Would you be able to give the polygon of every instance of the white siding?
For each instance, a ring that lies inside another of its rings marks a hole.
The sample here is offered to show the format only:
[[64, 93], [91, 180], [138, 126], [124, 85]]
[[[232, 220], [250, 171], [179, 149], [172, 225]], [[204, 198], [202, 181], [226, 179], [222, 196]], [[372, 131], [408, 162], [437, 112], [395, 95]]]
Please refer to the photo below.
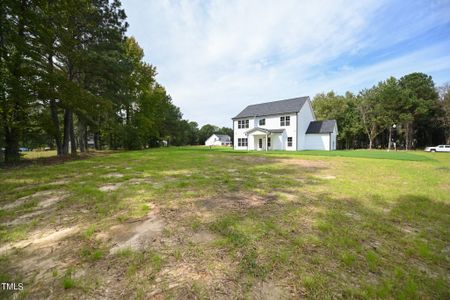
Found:
[[306, 131], [311, 121], [315, 121], [315, 118], [309, 98], [305, 103], [300, 111], [299, 110], [298, 117], [298, 131], [297, 148], [298, 150], [302, 150], [309, 149], [306, 145]]
[[[251, 129], [257, 127], [268, 129], [286, 129], [282, 134], [270, 134], [271, 146], [268, 150], [286, 150], [290, 151], [311, 149], [310, 150], [336, 150], [336, 137], [338, 133], [336, 126], [330, 137], [330, 133], [322, 134], [306, 134], [306, 131], [311, 121], [315, 120], [314, 112], [312, 108], [311, 101], [308, 99], [298, 113], [280, 114], [267, 116], [244, 118], [238, 119], [240, 120], [249, 120], [249, 128], [238, 128], [238, 120], [233, 120], [234, 138], [234, 149], [239, 150], [255, 150], [258, 145], [259, 138], [263, 138], [264, 148], [265, 146], [265, 135], [248, 135], [244, 134]], [[280, 116], [290, 116], [290, 126], [280, 126]], [[238, 147], [238, 138], [248, 138], [248, 146]], [[287, 138], [291, 136], [293, 140], [292, 147], [287, 147]], [[265, 119], [265, 125], [259, 125], [260, 119]]]
[[220, 140], [219, 136], [215, 135], [217, 134], [212, 134], [205, 142], [205, 145], [208, 146], [218, 146], [227, 145], [231, 144], [231, 140], [227, 139], [228, 140]]
[[328, 133], [325, 133], [321, 134], [307, 134], [306, 137], [305, 149], [312, 150], [330, 150], [330, 134]]
[[[283, 135], [279, 134], [275, 134], [271, 135], [272, 145], [271, 149], [284, 150], [296, 151], [297, 135], [297, 117], [296, 113], [292, 113], [288, 114], [284, 114], [267, 116], [261, 117], [243, 118], [239, 119], [240, 120], [249, 120], [249, 128], [238, 128], [238, 118], [233, 120], [234, 132], [234, 149], [239, 150], [247, 150], [247, 147], [238, 147], [238, 138], [248, 138], [248, 150], [254, 150], [256, 145], [255, 143], [255, 139], [250, 136], [248, 137], [244, 134], [249, 130], [255, 127], [258, 127], [268, 129], [285, 129], [285, 133]], [[290, 126], [280, 126], [280, 116], [290, 116]], [[293, 137], [293, 142], [292, 147], [287, 147], [287, 137]], [[259, 119], [265, 119], [265, 125], [259, 125]]]
[[[246, 134], [244, 133], [254, 127], [254, 118], [240, 118], [242, 119], [237, 119], [233, 120], [233, 124], [234, 136], [233, 145], [234, 149], [239, 150], [247, 150], [247, 147], [248, 146], [240, 147], [238, 145], [238, 138], [247, 138]], [[238, 120], [246, 120], [248, 119], [249, 121], [249, 128], [243, 128], [239, 129], [238, 126]], [[248, 149], [251, 149], [250, 146]]]
[[331, 150], [336, 150], [337, 138], [337, 134], [338, 134], [336, 125], [335, 128], [334, 128], [332, 133], [331, 134]]
[[210, 136], [205, 142], [205, 145], [208, 146], [221, 145], [221, 143], [219, 139], [216, 135], [214, 135]]

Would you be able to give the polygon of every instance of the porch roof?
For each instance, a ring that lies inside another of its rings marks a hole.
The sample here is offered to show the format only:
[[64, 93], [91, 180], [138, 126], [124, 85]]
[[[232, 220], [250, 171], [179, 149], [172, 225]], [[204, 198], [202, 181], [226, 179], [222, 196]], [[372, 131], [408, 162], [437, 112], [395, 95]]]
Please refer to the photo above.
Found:
[[278, 133], [283, 133], [285, 129], [268, 129], [257, 127], [255, 127], [245, 132], [246, 135], [248, 135], [254, 132], [259, 131], [260, 131], [267, 134]]

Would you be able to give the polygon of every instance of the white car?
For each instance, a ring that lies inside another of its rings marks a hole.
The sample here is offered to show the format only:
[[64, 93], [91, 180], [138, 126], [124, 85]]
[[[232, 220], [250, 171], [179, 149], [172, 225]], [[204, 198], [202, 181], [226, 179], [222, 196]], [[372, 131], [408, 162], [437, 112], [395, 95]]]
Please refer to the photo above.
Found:
[[437, 145], [439, 146], [431, 147], [427, 147], [426, 146], [425, 151], [430, 152], [449, 152], [450, 154], [450, 145]]

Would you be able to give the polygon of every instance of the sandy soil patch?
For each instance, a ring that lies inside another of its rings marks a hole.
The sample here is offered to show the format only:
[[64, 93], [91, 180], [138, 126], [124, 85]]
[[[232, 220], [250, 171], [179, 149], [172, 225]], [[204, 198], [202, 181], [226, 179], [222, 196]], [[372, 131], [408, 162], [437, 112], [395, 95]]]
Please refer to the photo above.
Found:
[[123, 183], [119, 182], [121, 183], [117, 183], [104, 185], [100, 187], [99, 188], [100, 191], [107, 192], [114, 191], [118, 189]]
[[48, 190], [44, 191], [40, 191], [28, 196], [23, 197], [1, 207], [1, 209], [10, 209], [15, 208], [24, 204], [29, 201], [37, 198], [38, 199], [42, 199], [52, 195], [53, 198], [54, 194], [62, 193], [60, 192], [62, 191], [54, 190]]
[[270, 282], [260, 282], [256, 284], [255, 284], [252, 289], [252, 299], [262, 300], [281, 299], [289, 299], [289, 293], [282, 288]]
[[190, 239], [193, 243], [199, 244], [203, 244], [208, 243], [214, 241], [217, 237], [216, 235], [210, 232], [206, 231], [198, 231], [200, 232], [195, 232]]
[[16, 248], [20, 248], [37, 246], [42, 245], [49, 246], [77, 233], [79, 229], [78, 225], [70, 227], [57, 229], [48, 229], [38, 230], [33, 233], [26, 239], [16, 242], [10, 243], [0, 247], [0, 253], [6, 251]]
[[45, 213], [47, 213], [50, 211], [48, 210], [40, 210], [36, 211], [22, 215], [9, 222], [4, 223], [4, 225], [9, 226], [13, 226], [23, 224], [28, 222], [37, 217], [39, 217]]
[[151, 206], [151, 212], [146, 217], [137, 221], [132, 221], [111, 227], [108, 237], [113, 245], [114, 246], [110, 249], [110, 253], [116, 253], [120, 250], [130, 248], [134, 250], [142, 249], [156, 242], [164, 229], [165, 223], [158, 213], [159, 211], [155, 206]]
[[287, 158], [283, 159], [278, 159], [277, 161], [285, 164], [299, 166], [299, 167], [316, 169], [317, 168], [325, 168], [329, 167], [329, 163], [325, 162], [326, 161], [314, 160], [308, 160], [292, 158]]
[[336, 176], [330, 175], [320, 175], [316, 177], [322, 179], [328, 180], [335, 179], [336, 179]]
[[181, 170], [176, 170], [164, 171], [160, 173], [164, 175], [165, 176], [171, 176], [182, 175], [189, 176], [193, 174], [192, 170], [189, 170], [183, 169]]
[[36, 199], [39, 201], [37, 205], [37, 209], [43, 209], [53, 205], [60, 201], [64, 199], [69, 195], [66, 191], [56, 190], [50, 190], [46, 191], [41, 191], [25, 197], [20, 198], [15, 201], [8, 204], [0, 208], [3, 209], [9, 209], [16, 208], [32, 200]]
[[242, 161], [253, 163], [263, 163], [276, 162], [277, 160], [275, 159], [262, 156], [232, 156], [233, 160]]
[[121, 178], [125, 175], [124, 174], [118, 173], [111, 173], [104, 175], [101, 177], [106, 178]]
[[235, 194], [231, 194], [229, 195], [222, 195], [212, 198], [201, 199], [194, 202], [197, 208], [209, 210], [222, 209], [236, 209], [234, 210], [253, 208], [262, 206], [277, 199], [277, 196], [273, 195], [268, 195], [263, 197], [257, 195]]
[[58, 185], [62, 185], [66, 184], [70, 182], [70, 180], [66, 179], [60, 179], [62, 180], [57, 180], [46, 184], [49, 185], [53, 185], [51, 186]]
[[41, 201], [39, 203], [37, 207], [40, 209], [46, 208], [53, 205], [62, 200], [66, 198], [69, 194], [63, 191], [59, 191], [58, 193], [54, 193], [49, 195], [49, 197], [47, 197]]

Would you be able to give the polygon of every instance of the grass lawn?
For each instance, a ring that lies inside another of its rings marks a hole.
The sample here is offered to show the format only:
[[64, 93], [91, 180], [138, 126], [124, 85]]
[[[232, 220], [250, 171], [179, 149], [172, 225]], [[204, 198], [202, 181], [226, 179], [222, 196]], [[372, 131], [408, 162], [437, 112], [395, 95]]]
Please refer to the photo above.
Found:
[[298, 298], [386, 298], [411, 299], [450, 298], [450, 154], [443, 153], [366, 151], [248, 152], [237, 152], [224, 148], [187, 147], [101, 154], [85, 159], [50, 165], [33, 164], [29, 166], [0, 170], [0, 282], [23, 282], [24, 290], [20, 292], [1, 291], [0, 297], [49, 298], [246, 298], [269, 299]]

